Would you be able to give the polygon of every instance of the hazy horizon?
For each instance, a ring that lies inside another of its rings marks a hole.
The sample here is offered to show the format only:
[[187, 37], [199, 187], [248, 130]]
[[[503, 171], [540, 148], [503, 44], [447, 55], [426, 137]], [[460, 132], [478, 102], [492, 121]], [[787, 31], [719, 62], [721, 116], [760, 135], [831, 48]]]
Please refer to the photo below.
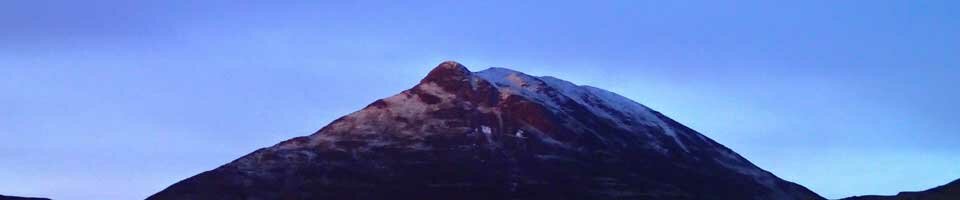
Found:
[[584, 5], [568, 2], [491, 2], [487, 3], [362, 1], [349, 4], [293, 0], [284, 3], [208, 1], [100, 1], [86, 2], [56, 1], [0, 2], [0, 107], [0, 135], [9, 142], [0, 148], [0, 194], [68, 199], [142, 199], [178, 181], [289, 138], [310, 134], [338, 117], [415, 85], [429, 70], [444, 60], [456, 60], [475, 72], [491, 67], [504, 67], [538, 76], [549, 76], [613, 91], [661, 112], [728, 147], [776, 176], [802, 185], [827, 198], [924, 190], [960, 178], [960, 124], [954, 122], [960, 100], [956, 75], [960, 74], [960, 21], [951, 1], [908, 2], [876, 1], [863, 3], [826, 1], [782, 2], [740, 1], [735, 4], [690, 1], [662, 2], [615, 1]]

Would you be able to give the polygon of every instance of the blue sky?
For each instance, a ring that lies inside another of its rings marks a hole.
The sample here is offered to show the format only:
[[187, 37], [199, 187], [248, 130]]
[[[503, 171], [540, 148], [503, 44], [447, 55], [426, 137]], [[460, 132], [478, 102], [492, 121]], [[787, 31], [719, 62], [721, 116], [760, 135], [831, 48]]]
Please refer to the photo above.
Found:
[[952, 1], [726, 1], [608, 1], [602, 2], [526, 1], [446, 2], [343, 1], [60, 1], [0, 1], [0, 136], [6, 141], [0, 151], [0, 194], [51, 197], [57, 199], [141, 199], [175, 182], [287, 138], [309, 134], [338, 117], [414, 85], [429, 69], [444, 60], [457, 60], [475, 71], [491, 67], [506, 67], [536, 75], [549, 75], [614, 91], [660, 111], [730, 147], [778, 176], [804, 185], [829, 198], [925, 189], [960, 178], [960, 123], [955, 123], [960, 101], [957, 78], [960, 73], [960, 5]]

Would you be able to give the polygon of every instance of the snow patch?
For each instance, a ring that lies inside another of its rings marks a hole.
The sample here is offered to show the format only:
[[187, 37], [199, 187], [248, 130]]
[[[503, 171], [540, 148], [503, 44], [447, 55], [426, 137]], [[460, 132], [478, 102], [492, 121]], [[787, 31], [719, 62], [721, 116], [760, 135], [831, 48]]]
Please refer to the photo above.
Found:
[[481, 125], [480, 130], [483, 134], [484, 138], [488, 145], [489, 145], [492, 147], [496, 146], [495, 145], [492, 136], [492, 130], [490, 127], [486, 126], [482, 126]]
[[481, 126], [481, 129], [484, 134], [490, 134], [492, 133], [492, 129], [490, 127], [486, 126]]
[[528, 86], [528, 81], [519, 75], [518, 74], [520, 73], [512, 73], [505, 78], [514, 86], [523, 87]]
[[[427, 104], [422, 101], [415, 95], [405, 92], [398, 95], [393, 96], [382, 100], [387, 103], [387, 107], [384, 109], [393, 114], [404, 116], [413, 116], [428, 112], [430, 107], [434, 107]], [[376, 112], [375, 110], [370, 112]]]
[[438, 97], [444, 100], [454, 99], [456, 95], [448, 92], [446, 91], [441, 87], [435, 83], [431, 82], [426, 83], [416, 86], [422, 91], [427, 93]]
[[476, 91], [478, 87], [478, 82], [480, 79], [476, 77], [472, 77], [474, 78], [471, 78], [470, 82], [471, 86], [471, 91]]

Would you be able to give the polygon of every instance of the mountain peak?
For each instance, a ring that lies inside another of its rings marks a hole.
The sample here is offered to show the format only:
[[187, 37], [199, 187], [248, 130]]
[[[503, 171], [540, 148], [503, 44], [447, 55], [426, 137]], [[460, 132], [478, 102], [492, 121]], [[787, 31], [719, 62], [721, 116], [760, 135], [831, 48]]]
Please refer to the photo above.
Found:
[[458, 79], [467, 76], [471, 73], [465, 66], [455, 61], [444, 61], [437, 66], [429, 72], [422, 82], [427, 82], [441, 80], [445, 80]]
[[469, 84], [469, 78], [473, 74], [465, 66], [455, 61], [444, 61], [428, 73], [426, 77], [421, 80], [420, 84], [434, 83], [443, 88], [451, 91], [459, 89]]
[[461, 69], [466, 70], [466, 67], [464, 66], [460, 63], [456, 61], [450, 60], [446, 60], [448, 61], [444, 61], [437, 66], [437, 68], [444, 68]]

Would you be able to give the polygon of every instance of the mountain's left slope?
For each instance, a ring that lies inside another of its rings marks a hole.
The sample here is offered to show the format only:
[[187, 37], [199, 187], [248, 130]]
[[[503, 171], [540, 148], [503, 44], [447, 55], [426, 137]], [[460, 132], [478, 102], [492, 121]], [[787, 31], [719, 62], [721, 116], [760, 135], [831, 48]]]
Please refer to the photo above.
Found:
[[577, 85], [552, 77], [537, 77], [502, 68], [471, 72], [459, 63], [448, 61], [437, 66], [416, 86], [397, 95], [376, 101], [361, 110], [340, 118], [311, 135], [291, 139], [270, 147], [257, 150], [230, 163], [179, 182], [148, 198], [152, 200], [179, 199], [561, 199], [652, 199], [697, 200], [733, 199], [740, 200], [819, 200], [823, 198], [800, 185], [783, 180], [759, 168], [726, 147], [667, 117], [627, 98], [598, 88]]

